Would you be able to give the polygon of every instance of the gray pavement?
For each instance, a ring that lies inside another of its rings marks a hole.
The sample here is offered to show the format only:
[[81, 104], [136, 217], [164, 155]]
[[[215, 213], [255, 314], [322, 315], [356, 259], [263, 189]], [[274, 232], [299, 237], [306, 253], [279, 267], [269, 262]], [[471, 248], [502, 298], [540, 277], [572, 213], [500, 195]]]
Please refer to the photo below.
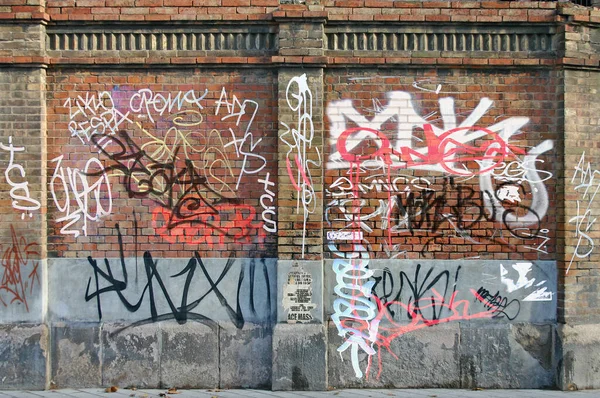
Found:
[[389, 397], [440, 398], [525, 398], [540, 397], [544, 398], [565, 397], [573, 398], [578, 397], [590, 398], [595, 397], [600, 398], [600, 390], [567, 391], [545, 390], [495, 390], [479, 389], [475, 390], [453, 389], [346, 389], [326, 391], [298, 391], [284, 392], [246, 389], [226, 390], [215, 389], [209, 390], [174, 390], [170, 391], [166, 389], [119, 389], [113, 392], [109, 392], [101, 388], [90, 388], [86, 389], [64, 389], [41, 391], [16, 391], [8, 390], [0, 391], [0, 398], [57, 398], [61, 397], [68, 398], [192, 398], [271, 398], [275, 397], [290, 398], [323, 397], [348, 398], [385, 398]]

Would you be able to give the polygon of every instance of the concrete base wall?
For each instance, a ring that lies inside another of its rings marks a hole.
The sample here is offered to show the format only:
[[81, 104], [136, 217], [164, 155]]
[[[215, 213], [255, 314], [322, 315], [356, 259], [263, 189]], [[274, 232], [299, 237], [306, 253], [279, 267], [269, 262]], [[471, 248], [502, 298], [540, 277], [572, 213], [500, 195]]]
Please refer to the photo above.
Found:
[[600, 380], [599, 376], [600, 368], [600, 324], [584, 324], [580, 325], [559, 325], [557, 332], [558, 341], [555, 358], [557, 382], [558, 387], [563, 390], [594, 389], [600, 388]]

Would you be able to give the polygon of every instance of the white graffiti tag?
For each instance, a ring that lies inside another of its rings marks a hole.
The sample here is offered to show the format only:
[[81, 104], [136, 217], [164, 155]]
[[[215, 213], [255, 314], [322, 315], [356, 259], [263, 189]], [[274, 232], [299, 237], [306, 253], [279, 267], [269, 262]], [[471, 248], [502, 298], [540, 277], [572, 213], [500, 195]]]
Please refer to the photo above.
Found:
[[[251, 100], [245, 100], [241, 103], [234, 94], [230, 102], [225, 88], [223, 88], [219, 99], [216, 103], [216, 108], [215, 115], [219, 114], [221, 106], [225, 105], [227, 112], [221, 119], [223, 121], [230, 119], [235, 120], [236, 128], [241, 131], [241, 138], [237, 138], [238, 134], [231, 127], [229, 129], [232, 139], [225, 147], [234, 146], [238, 158], [243, 157], [241, 169], [236, 186], [236, 190], [239, 189], [242, 177], [246, 174], [256, 174], [263, 170], [266, 166], [266, 159], [261, 155], [254, 152], [262, 138], [255, 140], [254, 134], [250, 131], [253, 122], [258, 112], [258, 103]], [[243, 128], [242, 119], [245, 115], [250, 115], [245, 128]], [[254, 163], [254, 167], [250, 166]], [[253, 159], [255, 161], [250, 163]]]
[[[263, 209], [262, 216], [264, 223], [262, 228], [268, 232], [274, 233], [277, 232], [277, 224], [272, 218], [276, 213], [275, 211], [276, 209], [274, 205], [275, 201], [275, 192], [270, 190], [270, 188], [275, 186], [275, 183], [270, 181], [270, 173], [267, 173], [265, 179], [258, 179], [258, 182], [264, 184], [264, 188], [265, 194], [261, 195], [260, 200], [261, 205]], [[265, 200], [270, 201], [270, 205], [265, 204]]]
[[166, 110], [169, 113], [182, 110], [187, 105], [191, 105], [198, 109], [203, 109], [201, 102], [208, 93], [207, 88], [202, 95], [198, 96], [194, 90], [190, 90], [184, 93], [180, 91], [173, 96], [171, 93], [166, 94], [156, 93], [149, 89], [142, 89], [132, 95], [129, 104], [131, 111], [141, 116], [147, 116], [150, 121], [154, 123], [153, 114], [163, 115]]
[[18, 181], [26, 179], [26, 173], [24, 167], [15, 163], [15, 152], [25, 152], [25, 147], [17, 147], [13, 145], [12, 136], [8, 138], [8, 146], [0, 142], [0, 149], [1, 149], [10, 153], [9, 163], [4, 173], [7, 183], [11, 186], [10, 195], [12, 199], [12, 207], [18, 211], [22, 211], [21, 217], [23, 220], [27, 212], [31, 218], [33, 215], [33, 211], [40, 209], [41, 205], [39, 201], [31, 197], [29, 189], [28, 181]]
[[[468, 177], [479, 176], [481, 192], [494, 193], [494, 169], [503, 168], [505, 173], [509, 164], [508, 158], [516, 158], [520, 155], [525, 155], [521, 162], [523, 171], [518, 177], [519, 182], [526, 181], [531, 187], [531, 203], [527, 214], [519, 215], [507, 210], [501, 200], [520, 202], [520, 197], [515, 196], [514, 189], [506, 187], [494, 195], [484, 195], [486, 208], [500, 220], [514, 228], [539, 223], [546, 213], [548, 206], [548, 194], [543, 182], [549, 178], [547, 173], [541, 173], [534, 167], [540, 155], [552, 149], [554, 143], [550, 140], [544, 141], [526, 153], [522, 150], [509, 144], [509, 140], [530, 120], [526, 117], [511, 117], [485, 128], [477, 125], [479, 121], [494, 104], [489, 98], [482, 98], [473, 111], [458, 125], [453, 98], [440, 98], [439, 106], [443, 128], [433, 125], [415, 111], [410, 93], [396, 91], [387, 93], [388, 104], [370, 120], [358, 113], [350, 100], [333, 101], [326, 110], [331, 123], [330, 142], [334, 149], [327, 164], [328, 169], [351, 168], [351, 159], [360, 159], [363, 169], [409, 169], [430, 170], [453, 176]], [[374, 143], [378, 149], [373, 156], [361, 156], [351, 153], [367, 140]], [[396, 121], [396, 136], [394, 144], [379, 130], [392, 119]], [[415, 128], [424, 130], [426, 147], [413, 148], [413, 132]], [[479, 170], [469, 170], [466, 162], [475, 162]], [[478, 142], [485, 138], [484, 143]]]
[[297, 200], [297, 211], [302, 207], [303, 215], [303, 228], [302, 257], [305, 253], [306, 224], [310, 214], [314, 213], [317, 206], [311, 171], [311, 167], [317, 168], [321, 166], [321, 156], [318, 148], [313, 146], [314, 126], [312, 118], [313, 98], [306, 74], [290, 79], [286, 89], [286, 100], [289, 107], [295, 114], [295, 126], [291, 126], [281, 121], [286, 130], [279, 138], [289, 147], [286, 156], [287, 172], [293, 186], [298, 193]]
[[501, 281], [506, 287], [508, 293], [512, 293], [518, 290], [525, 290], [535, 286], [535, 290], [524, 298], [523, 301], [552, 301], [553, 296], [552, 292], [547, 291], [548, 287], [543, 285], [548, 281], [543, 280], [536, 283], [536, 279], [528, 277], [532, 270], [533, 264], [529, 262], [520, 262], [512, 265], [512, 269], [518, 273], [518, 277], [516, 281], [508, 276], [509, 272], [501, 263], [500, 266], [500, 273]]
[[103, 91], [96, 94], [85, 93], [85, 96], [79, 96], [76, 98], [68, 98], [65, 102], [63, 106], [69, 108], [69, 122], [68, 129], [72, 136], [76, 136], [84, 143], [89, 142], [92, 135], [97, 134], [114, 134], [120, 129], [122, 125], [133, 121], [129, 118], [130, 112], [122, 113], [117, 109], [111, 93], [107, 91]]
[[597, 219], [592, 213], [592, 206], [596, 196], [600, 189], [600, 171], [592, 169], [590, 162], [586, 163], [584, 151], [575, 169], [575, 172], [571, 180], [571, 184], [576, 186], [573, 189], [581, 194], [580, 199], [577, 199], [576, 206], [577, 215], [569, 219], [569, 223], [575, 223], [576, 227], [576, 235], [578, 241], [566, 271], [568, 273], [575, 258], [584, 258], [590, 255], [593, 251], [595, 247], [595, 243], [589, 233]]
[[[87, 225], [88, 221], [98, 222], [102, 217], [110, 214], [112, 210], [112, 202], [110, 185], [108, 176], [102, 172], [91, 184], [88, 175], [103, 169], [102, 163], [97, 158], [92, 158], [87, 161], [83, 172], [78, 169], [65, 168], [61, 166], [63, 155], [51, 160], [57, 164], [50, 182], [50, 190], [54, 203], [60, 212], [65, 214], [56, 220], [58, 223], [67, 222], [61, 229], [61, 234], [69, 234], [77, 238], [80, 234], [79, 228], [87, 236]], [[72, 200], [76, 201], [76, 209], [71, 209]], [[83, 226], [75, 228], [75, 226], [82, 219]]]
[[331, 317], [338, 331], [338, 335], [345, 339], [337, 351], [341, 353], [350, 348], [352, 364], [356, 377], [360, 378], [364, 375], [360, 368], [358, 355], [360, 349], [369, 355], [375, 355], [373, 344], [376, 340], [379, 326], [379, 322], [374, 320], [377, 314], [377, 305], [369, 300], [372, 294], [372, 288], [375, 282], [371, 278], [374, 273], [368, 268], [369, 260], [369, 253], [362, 244], [353, 244], [354, 251], [350, 253], [340, 253], [334, 245], [330, 243], [329, 247], [332, 253], [337, 257], [333, 262], [333, 270], [336, 275], [336, 285], [334, 290], [338, 298], [333, 302], [334, 312]]

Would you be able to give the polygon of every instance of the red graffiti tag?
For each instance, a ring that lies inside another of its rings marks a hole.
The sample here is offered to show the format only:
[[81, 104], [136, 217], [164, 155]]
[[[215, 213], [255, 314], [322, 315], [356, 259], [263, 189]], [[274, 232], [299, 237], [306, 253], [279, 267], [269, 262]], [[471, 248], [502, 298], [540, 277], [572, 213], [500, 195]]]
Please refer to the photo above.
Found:
[[228, 243], [248, 244], [257, 243], [263, 247], [266, 237], [266, 233], [262, 227], [262, 223], [257, 220], [256, 211], [252, 205], [218, 204], [205, 209], [196, 209], [193, 218], [185, 216], [179, 217], [168, 209], [159, 207], [153, 210], [153, 226], [158, 234], [170, 243], [202, 244], [212, 248], [216, 245], [224, 245]]
[[[438, 136], [434, 132], [430, 124], [423, 125], [425, 139], [427, 146], [427, 153], [422, 153], [407, 146], [400, 147], [398, 151], [391, 148], [390, 141], [384, 133], [374, 129], [363, 127], [350, 128], [344, 131], [337, 140], [337, 149], [344, 160], [354, 164], [359, 164], [366, 160], [380, 158], [387, 165], [394, 169], [412, 168], [427, 165], [438, 165], [451, 174], [463, 176], [472, 176], [486, 173], [501, 165], [510, 154], [525, 154], [524, 150], [509, 144], [491, 130], [482, 127], [470, 126], [451, 129]], [[351, 154], [347, 148], [347, 140], [357, 132], [367, 132], [373, 135], [378, 147], [374, 153], [363, 155]], [[490, 139], [477, 146], [468, 145], [459, 141], [454, 137], [470, 130], [484, 132]], [[470, 171], [467, 162], [475, 162], [479, 165], [479, 169], [475, 171]], [[392, 161], [392, 156], [396, 156], [400, 163]]]
[[[471, 313], [468, 300], [455, 300], [458, 292], [454, 291], [448, 301], [435, 289], [431, 289], [432, 297], [424, 297], [406, 304], [398, 301], [383, 303], [378, 297], [374, 297], [378, 307], [378, 315], [370, 322], [377, 322], [379, 326], [376, 340], [373, 344], [378, 347], [377, 354], [378, 368], [377, 379], [379, 379], [382, 369], [381, 351], [383, 348], [395, 358], [398, 359], [391, 349], [391, 344], [393, 340], [403, 335], [423, 328], [445, 323], [457, 321], [496, 317], [503, 312], [503, 307], [490, 302], [486, 302], [485, 310]], [[386, 307], [397, 304], [410, 314], [411, 323], [401, 324], [394, 321]], [[422, 314], [435, 307], [440, 314], [445, 314], [437, 319], [426, 319]], [[367, 379], [372, 365], [372, 356], [368, 356]], [[477, 300], [482, 301], [480, 294], [470, 290]], [[386, 325], [389, 321], [390, 326], [385, 326], [381, 323], [384, 316], [387, 320]]]
[[[0, 285], [0, 301], [5, 307], [15, 302], [24, 304], [27, 311], [29, 311], [27, 300], [27, 295], [32, 293], [35, 280], [40, 286], [40, 280], [38, 272], [39, 261], [31, 260], [31, 270], [28, 275], [25, 269], [30, 263], [31, 257], [40, 257], [39, 246], [37, 243], [27, 243], [25, 237], [18, 238], [13, 226], [10, 225], [12, 242], [10, 247], [3, 251], [1, 244], [0, 249], [3, 253], [1, 263], [3, 273]], [[26, 292], [29, 286], [29, 293]], [[2, 297], [7, 295], [8, 298]]]

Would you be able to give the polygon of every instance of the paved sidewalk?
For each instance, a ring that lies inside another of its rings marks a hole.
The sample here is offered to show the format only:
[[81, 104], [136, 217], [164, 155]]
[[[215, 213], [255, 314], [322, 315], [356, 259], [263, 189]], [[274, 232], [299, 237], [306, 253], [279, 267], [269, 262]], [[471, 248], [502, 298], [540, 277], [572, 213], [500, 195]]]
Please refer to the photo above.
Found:
[[541, 390], [490, 390], [482, 389], [478, 390], [450, 389], [357, 389], [335, 390], [324, 392], [303, 391], [285, 392], [276, 392], [261, 390], [179, 390], [169, 391], [165, 389], [119, 389], [114, 392], [108, 392], [104, 389], [96, 388], [89, 389], [66, 389], [43, 391], [0, 391], [0, 398], [60, 398], [95, 398], [99, 397], [108, 398], [239, 398], [243, 397], [252, 398], [270, 398], [274, 397], [291, 398], [323, 397], [346, 398], [386, 398], [390, 397], [439, 398], [527, 398], [540, 397], [544, 398], [563, 397], [574, 398], [578, 397], [589, 398], [596, 397], [600, 398], [600, 390], [567, 391]]

